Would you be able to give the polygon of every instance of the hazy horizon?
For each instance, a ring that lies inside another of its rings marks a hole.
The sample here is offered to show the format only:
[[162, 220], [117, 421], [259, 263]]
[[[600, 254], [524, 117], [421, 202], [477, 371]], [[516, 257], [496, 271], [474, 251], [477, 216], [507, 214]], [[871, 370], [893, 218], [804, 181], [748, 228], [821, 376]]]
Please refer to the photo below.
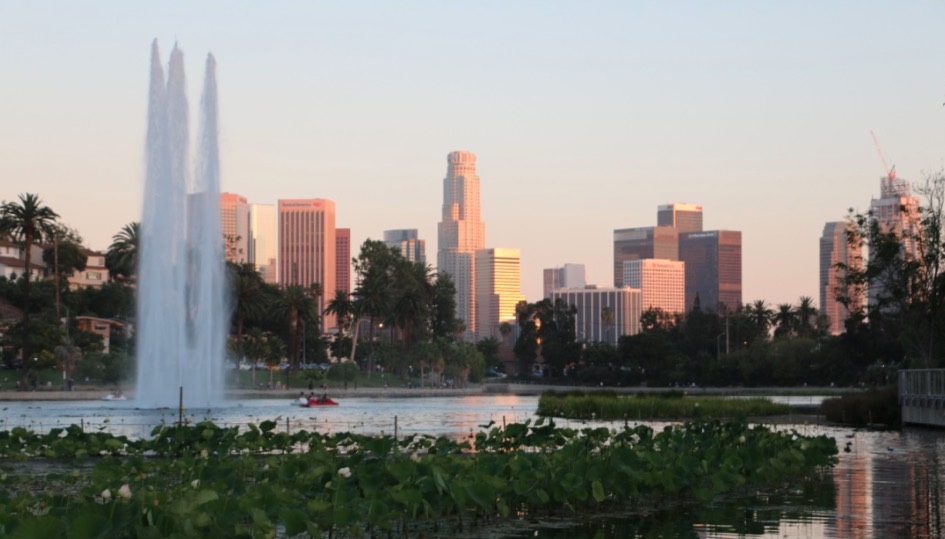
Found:
[[865, 212], [884, 172], [869, 132], [876, 132], [887, 162], [912, 183], [943, 167], [945, 134], [944, 4], [933, 3], [855, 2], [725, 3], [486, 2], [466, 4], [424, 2], [268, 3], [231, 2], [130, 4], [116, 1], [61, 2], [10, 2], [0, 3], [0, 66], [4, 75], [0, 88], [0, 199], [10, 201], [25, 192], [36, 193], [95, 249], [104, 250], [125, 223], [141, 220], [150, 43], [156, 38], [165, 57], [177, 41], [184, 52], [191, 105], [196, 104], [205, 56], [211, 51], [218, 61], [221, 190], [243, 195], [252, 203], [274, 204], [278, 198], [329, 198], [337, 204], [337, 227], [352, 229], [352, 254], [366, 238], [381, 239], [384, 229], [416, 228], [427, 245], [427, 260], [434, 265], [447, 153], [458, 149], [476, 153], [487, 246], [521, 249], [523, 292], [530, 302], [541, 298], [542, 269], [575, 262], [586, 266], [588, 283], [612, 286], [612, 230], [656, 224], [657, 205], [675, 202], [702, 204], [705, 230], [741, 230], [743, 235], [743, 302], [796, 303], [799, 296], [818, 298], [818, 241], [825, 222], [843, 220], [849, 208]]

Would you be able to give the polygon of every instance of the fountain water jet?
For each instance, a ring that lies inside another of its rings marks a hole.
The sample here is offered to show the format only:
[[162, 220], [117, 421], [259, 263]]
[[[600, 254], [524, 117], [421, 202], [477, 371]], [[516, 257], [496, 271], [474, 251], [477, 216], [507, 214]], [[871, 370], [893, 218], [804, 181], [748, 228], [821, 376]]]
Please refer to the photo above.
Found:
[[182, 51], [175, 46], [170, 57], [166, 84], [156, 40], [152, 44], [146, 156], [145, 186], [138, 263], [137, 373], [136, 402], [145, 407], [176, 406], [181, 386], [186, 406], [211, 405], [222, 400], [225, 347], [229, 313], [224, 297], [226, 287], [219, 205], [219, 162], [217, 136], [217, 96], [214, 57], [208, 54], [204, 92], [201, 102], [201, 133], [195, 180], [190, 182], [188, 107]]

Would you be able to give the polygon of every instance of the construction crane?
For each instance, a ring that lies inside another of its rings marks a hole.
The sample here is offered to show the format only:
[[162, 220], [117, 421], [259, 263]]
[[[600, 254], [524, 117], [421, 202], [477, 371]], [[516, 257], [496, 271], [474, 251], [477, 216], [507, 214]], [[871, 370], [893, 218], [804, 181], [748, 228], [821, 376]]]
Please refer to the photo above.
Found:
[[896, 178], [895, 165], [888, 167], [879, 143], [877, 138], [872, 130], [870, 130], [870, 134], [872, 138], [875, 147], [882, 164], [884, 172], [889, 179], [892, 180]]

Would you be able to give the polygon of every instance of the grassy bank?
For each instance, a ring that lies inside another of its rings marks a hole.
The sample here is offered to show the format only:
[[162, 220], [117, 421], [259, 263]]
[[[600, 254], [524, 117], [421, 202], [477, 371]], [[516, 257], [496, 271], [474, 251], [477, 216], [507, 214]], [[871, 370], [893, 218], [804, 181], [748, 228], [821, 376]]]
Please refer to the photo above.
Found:
[[759, 397], [745, 398], [732, 398], [708, 396], [687, 396], [679, 392], [664, 393], [657, 395], [622, 395], [606, 392], [570, 392], [566, 393], [548, 392], [540, 396], [537, 414], [542, 416], [578, 419], [621, 420], [673, 420], [703, 418], [763, 417], [789, 414], [789, 405], [774, 403], [767, 399]]

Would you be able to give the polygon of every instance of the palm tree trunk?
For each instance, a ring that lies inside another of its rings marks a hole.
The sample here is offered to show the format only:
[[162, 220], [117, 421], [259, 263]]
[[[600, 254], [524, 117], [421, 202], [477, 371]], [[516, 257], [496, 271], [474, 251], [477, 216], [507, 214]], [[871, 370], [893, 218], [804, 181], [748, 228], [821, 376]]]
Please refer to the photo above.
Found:
[[30, 346], [30, 325], [31, 271], [31, 250], [33, 235], [28, 233], [25, 236], [25, 255], [24, 259], [25, 265], [24, 303], [22, 345], [21, 349], [22, 357], [22, 362], [23, 380], [24, 384], [28, 384], [29, 380], [31, 347]]
[[355, 362], [356, 354], [355, 354], [359, 336], [360, 318], [354, 318], [353, 320], [354, 327], [352, 335], [352, 347], [349, 359], [350, 361]]

